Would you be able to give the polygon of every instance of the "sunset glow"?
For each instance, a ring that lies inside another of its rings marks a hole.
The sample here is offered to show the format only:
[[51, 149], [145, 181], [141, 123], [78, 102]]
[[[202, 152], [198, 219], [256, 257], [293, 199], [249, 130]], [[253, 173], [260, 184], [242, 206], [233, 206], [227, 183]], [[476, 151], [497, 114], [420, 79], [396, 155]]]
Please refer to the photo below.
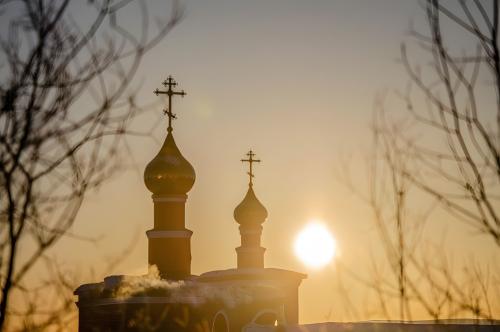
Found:
[[260, 331], [351, 332], [500, 332], [500, 0], [376, 0], [275, 0], [271, 1], [141, 0], [0, 0], [0, 332], [163, 332], [256, 332]]

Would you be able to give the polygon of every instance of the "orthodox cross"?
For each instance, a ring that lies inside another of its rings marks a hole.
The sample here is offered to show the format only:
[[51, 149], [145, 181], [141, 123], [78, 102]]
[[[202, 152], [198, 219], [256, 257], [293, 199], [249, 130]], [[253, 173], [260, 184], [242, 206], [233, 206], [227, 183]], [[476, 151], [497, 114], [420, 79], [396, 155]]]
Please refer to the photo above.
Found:
[[261, 162], [261, 160], [259, 159], [254, 159], [255, 153], [251, 150], [246, 154], [248, 157], [248, 159], [241, 159], [242, 162], [248, 162], [249, 164], [249, 170], [247, 173], [249, 176], [249, 186], [252, 186], [253, 184], [253, 176], [254, 178], [253, 169], [253, 163], [256, 162]]
[[176, 86], [177, 86], [177, 82], [171, 77], [173, 76], [168, 76], [168, 78], [162, 83], [165, 87], [169, 87], [166, 91], [162, 91], [158, 89], [157, 89], [153, 92], [157, 95], [161, 94], [165, 94], [168, 95], [168, 108], [163, 111], [165, 115], [168, 115], [168, 129], [167, 127], [168, 132], [172, 132], [172, 119], [176, 119], [176, 115], [173, 113], [172, 108], [172, 96], [175, 95], [179, 95], [183, 97], [187, 94], [183, 91], [185, 90], [179, 91], [175, 91], [171, 89]]

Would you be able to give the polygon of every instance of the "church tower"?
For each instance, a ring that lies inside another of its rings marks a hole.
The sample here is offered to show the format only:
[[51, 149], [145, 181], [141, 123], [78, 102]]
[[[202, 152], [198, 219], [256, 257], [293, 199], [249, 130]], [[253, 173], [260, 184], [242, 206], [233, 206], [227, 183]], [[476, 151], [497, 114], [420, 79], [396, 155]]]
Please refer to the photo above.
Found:
[[168, 89], [164, 92], [156, 89], [155, 94], [166, 94], [168, 98], [168, 107], [164, 112], [168, 117], [167, 136], [159, 152], [150, 162], [145, 169], [144, 176], [145, 185], [152, 193], [154, 208], [154, 228], [146, 232], [148, 239], [148, 263], [157, 267], [161, 277], [166, 279], [175, 280], [185, 279], [191, 275], [191, 256], [190, 239], [193, 232], [185, 227], [185, 206], [187, 198], [187, 194], [195, 182], [195, 172], [191, 164], [184, 158], [176, 145], [173, 135], [172, 120], [176, 118], [172, 110], [172, 96], [177, 95], [183, 96], [187, 94], [183, 91], [174, 91], [173, 89], [177, 84], [170, 75], [162, 84]]
[[253, 189], [253, 163], [260, 162], [260, 159], [253, 159], [255, 155], [251, 149], [247, 154], [248, 158], [240, 161], [249, 163], [249, 170], [247, 173], [249, 176], [249, 187], [243, 201], [234, 209], [234, 218], [240, 226], [239, 227], [241, 238], [241, 246], [236, 248], [237, 256], [237, 268], [264, 268], [264, 254], [266, 249], [261, 246], [262, 223], [266, 220], [268, 214], [266, 209], [256, 196]]
[[151, 281], [150, 275], [131, 276], [127, 275], [114, 275], [106, 277], [102, 282], [83, 284], [73, 292], [78, 296], [79, 320], [79, 332], [91, 331], [102, 332], [108, 331], [135, 332], [145, 329], [153, 331], [248, 331], [264, 326], [274, 330], [274, 325], [296, 325], [298, 321], [298, 287], [306, 275], [278, 268], [264, 268], [265, 248], [261, 247], [262, 226], [268, 215], [267, 210], [257, 198], [253, 189], [253, 165], [260, 162], [251, 149], [247, 154], [248, 158], [240, 160], [249, 164], [249, 183], [247, 192], [243, 200], [234, 211], [234, 218], [240, 224], [241, 246], [237, 248], [237, 268], [210, 271], [197, 276], [191, 275], [191, 252], [190, 241], [193, 233], [185, 226], [185, 207], [188, 193], [194, 184], [196, 175], [193, 167], [182, 155], [174, 140], [172, 122], [176, 117], [172, 110], [172, 96], [185, 96], [185, 91], [174, 91], [177, 84], [171, 76], [163, 82], [164, 91], [156, 90], [155, 95], [164, 94], [168, 96], [168, 108], [163, 112], [169, 117], [165, 141], [156, 155], [145, 168], [144, 177], [145, 185], [152, 194], [154, 209], [154, 227], [146, 232], [148, 239], [148, 264], [157, 268], [161, 278], [169, 280], [187, 280], [174, 289]]

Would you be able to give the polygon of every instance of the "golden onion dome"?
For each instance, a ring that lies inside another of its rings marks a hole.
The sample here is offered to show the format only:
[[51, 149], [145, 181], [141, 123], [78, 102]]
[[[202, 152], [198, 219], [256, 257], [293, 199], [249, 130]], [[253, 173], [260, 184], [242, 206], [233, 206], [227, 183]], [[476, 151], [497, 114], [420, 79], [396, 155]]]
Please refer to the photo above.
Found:
[[144, 179], [146, 187], [154, 194], [160, 195], [167, 194], [175, 195], [186, 194], [192, 187], [195, 181], [195, 171], [191, 164], [184, 158], [176, 145], [171, 131], [169, 131], [164, 143], [157, 155], [151, 161], [145, 168]]
[[267, 219], [268, 213], [266, 209], [256, 196], [253, 190], [252, 186], [250, 186], [244, 198], [240, 204], [235, 208], [234, 213], [234, 218], [240, 225], [247, 224], [261, 224]]

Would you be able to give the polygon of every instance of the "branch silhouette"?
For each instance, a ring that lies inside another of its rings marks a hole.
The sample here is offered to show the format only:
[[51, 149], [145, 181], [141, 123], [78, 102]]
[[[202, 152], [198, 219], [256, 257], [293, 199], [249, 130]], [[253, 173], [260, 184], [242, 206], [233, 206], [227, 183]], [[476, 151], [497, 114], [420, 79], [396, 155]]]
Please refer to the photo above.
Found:
[[[75, 236], [69, 231], [88, 192], [98, 187], [122, 166], [117, 162], [118, 151], [128, 134], [138, 135], [129, 129], [132, 120], [145, 111], [136, 104], [136, 89], [131, 86], [145, 54], [159, 43], [179, 22], [184, 14], [182, 8], [175, 0], [169, 12], [153, 28], [146, 1], [117, 1], [107, 0], [86, 2], [77, 10], [88, 11], [93, 19], [82, 27], [73, 19], [72, 3], [68, 0], [50, 1], [0, 1], [0, 14], [7, 22], [7, 28], [0, 36], [0, 164], [0, 331], [6, 330], [9, 315], [20, 313], [9, 300], [13, 291], [24, 293], [27, 300], [30, 294], [38, 294], [23, 281], [35, 265], [45, 261], [52, 277], [44, 286], [60, 288], [59, 296], [64, 294], [70, 284], [49, 261], [48, 252], [63, 236]], [[137, 29], [124, 28], [120, 14], [133, 6], [141, 14], [134, 17], [140, 25]], [[59, 322], [58, 308], [50, 318], [28, 324], [31, 329], [43, 330]], [[34, 315], [36, 299], [31, 299], [27, 305]], [[73, 300], [71, 295], [59, 309], [64, 310]], [[28, 242], [32, 248], [30, 252], [25, 249]]]
[[[363, 284], [372, 290], [379, 302], [382, 315], [392, 319], [390, 305], [397, 303], [399, 320], [411, 320], [417, 307], [434, 320], [467, 316], [492, 321], [500, 315], [500, 303], [496, 300], [500, 292], [498, 284], [500, 270], [473, 261], [460, 260], [461, 271], [452, 265], [443, 244], [431, 243], [422, 237], [423, 229], [438, 208], [448, 212], [453, 223], [465, 223], [469, 229], [493, 242], [496, 249], [500, 250], [500, 55], [498, 48], [498, 1], [492, 1], [489, 8], [481, 1], [458, 1], [458, 10], [447, 3], [436, 0], [428, 0], [423, 3], [428, 33], [411, 30], [410, 35], [414, 43], [404, 43], [401, 47], [401, 62], [410, 80], [407, 90], [397, 93], [406, 106], [406, 113], [389, 112], [384, 105], [385, 95], [376, 98], [374, 117], [372, 122], [373, 144], [368, 164], [368, 184], [366, 192], [361, 192], [349, 179], [348, 166], [344, 165], [343, 182], [370, 207], [376, 229], [385, 253], [384, 260], [373, 259], [373, 274], [370, 280], [363, 279]], [[460, 54], [455, 54], [452, 37], [445, 34], [452, 29], [465, 38], [474, 40], [474, 45]], [[421, 57], [422, 53], [428, 61], [425, 67], [415, 64], [414, 58]], [[485, 89], [495, 98], [491, 104], [484, 104]], [[384, 264], [389, 266], [389, 273], [381, 271]], [[416, 211], [425, 204], [422, 212]]]

